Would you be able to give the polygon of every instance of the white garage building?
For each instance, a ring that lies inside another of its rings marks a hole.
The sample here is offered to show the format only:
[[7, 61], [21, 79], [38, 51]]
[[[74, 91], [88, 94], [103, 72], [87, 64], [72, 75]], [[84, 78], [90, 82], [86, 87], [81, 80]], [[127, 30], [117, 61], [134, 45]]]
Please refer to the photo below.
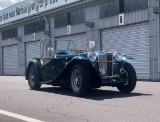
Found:
[[[62, 39], [69, 38], [76, 41], [75, 43], [86, 48], [88, 48], [89, 41], [96, 41], [96, 50], [105, 50], [111, 52], [117, 51], [125, 53], [131, 55], [136, 59], [128, 62], [132, 63], [135, 68], [137, 73], [138, 79], [153, 80], [160, 80], [160, 34], [159, 27], [160, 20], [159, 11], [160, 13], [159, 5], [159, 1], [155, 0], [44, 0], [42, 4], [38, 6], [33, 5], [29, 8], [26, 8], [26, 4], [24, 1], [14, 5], [1, 11], [0, 12], [0, 75], [25, 75], [25, 70], [29, 61], [35, 56], [39, 56], [39, 43], [40, 39], [45, 38], [51, 38]], [[63, 44], [56, 48], [63, 48], [64, 44]], [[53, 44], [58, 45], [58, 41], [57, 44], [53, 42]]]

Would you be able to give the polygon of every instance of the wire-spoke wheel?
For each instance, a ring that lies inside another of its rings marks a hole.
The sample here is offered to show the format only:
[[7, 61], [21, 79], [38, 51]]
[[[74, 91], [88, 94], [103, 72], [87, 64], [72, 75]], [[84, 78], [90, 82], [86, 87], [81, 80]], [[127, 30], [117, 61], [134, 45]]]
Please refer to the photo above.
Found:
[[133, 91], [136, 85], [137, 79], [137, 78], [135, 70], [131, 64], [126, 62], [124, 66], [125, 73], [124, 71], [124, 73], [125, 83], [117, 86], [117, 87], [120, 92], [129, 93]]
[[72, 87], [74, 90], [74, 91], [78, 92], [80, 90], [82, 83], [82, 77], [80, 71], [78, 69], [74, 69], [76, 70], [73, 70], [71, 77], [71, 83]]
[[33, 68], [31, 69], [30, 70], [29, 77], [29, 81], [31, 85], [34, 85], [35, 81], [35, 73]]
[[77, 96], [82, 96], [86, 93], [89, 88], [90, 82], [89, 77], [89, 73], [88, 68], [86, 71], [83, 65], [77, 64], [72, 68], [71, 72], [70, 81], [70, 83], [71, 89], [73, 93]]
[[38, 84], [39, 80], [38, 74], [35, 69], [35, 68], [32, 64], [29, 68], [29, 72], [28, 83], [31, 89], [34, 90], [38, 90], [41, 86], [42, 85]]

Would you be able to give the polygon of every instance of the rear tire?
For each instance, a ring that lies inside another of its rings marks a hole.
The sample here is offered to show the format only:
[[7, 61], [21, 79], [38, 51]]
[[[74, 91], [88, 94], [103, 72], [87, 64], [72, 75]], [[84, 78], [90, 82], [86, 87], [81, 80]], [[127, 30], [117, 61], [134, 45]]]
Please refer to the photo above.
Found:
[[90, 87], [90, 77], [88, 68], [83, 66], [84, 65], [78, 64], [74, 65], [74, 66], [71, 71], [70, 78], [70, 85], [71, 89], [75, 96], [79, 96], [80, 97], [86, 95], [86, 94]]
[[38, 84], [39, 82], [39, 77], [37, 72], [34, 66], [32, 64], [29, 68], [28, 82], [29, 85], [31, 90], [36, 90], [40, 89], [41, 85], [42, 84]]
[[129, 93], [133, 91], [136, 86], [137, 78], [135, 70], [131, 64], [126, 62], [124, 66], [124, 70], [126, 71], [125, 74], [126, 75], [128, 76], [127, 82], [124, 84], [118, 85], [117, 88], [120, 92], [127, 93]]

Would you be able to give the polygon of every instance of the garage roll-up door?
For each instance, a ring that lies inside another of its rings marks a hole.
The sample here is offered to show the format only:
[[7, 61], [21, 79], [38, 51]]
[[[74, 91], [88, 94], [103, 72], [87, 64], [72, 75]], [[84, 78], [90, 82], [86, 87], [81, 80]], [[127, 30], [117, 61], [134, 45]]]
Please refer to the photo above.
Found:
[[150, 77], [150, 61], [149, 63], [150, 55], [149, 36], [149, 28], [148, 23], [143, 23], [145, 24], [140, 24], [129, 26], [119, 28], [102, 30], [101, 32], [102, 38], [101, 36], [102, 44], [102, 50], [106, 50], [107, 51], [112, 52], [116, 51], [128, 54], [135, 58], [134, 60], [127, 61], [129, 62], [134, 66], [137, 74], [137, 78], [140, 79], [149, 79]]
[[18, 75], [19, 71], [18, 62], [18, 45], [11, 45], [13, 46], [9, 46], [3, 47], [3, 75]]
[[56, 50], [63, 50], [67, 49], [67, 47], [68, 43], [66, 41], [62, 41], [64, 40], [68, 39], [66, 40], [71, 40], [75, 43], [76, 47], [82, 47], [86, 49], [87, 46], [86, 41], [86, 34], [77, 34], [79, 35], [75, 35], [63, 37], [55, 38], [60, 40], [61, 41], [57, 41], [56, 46]]
[[[36, 41], [34, 42], [30, 42], [26, 43], [26, 66], [28, 66], [28, 63], [33, 60], [34, 57], [40, 57], [40, 41]], [[44, 57], [46, 54], [46, 50], [44, 50]]]

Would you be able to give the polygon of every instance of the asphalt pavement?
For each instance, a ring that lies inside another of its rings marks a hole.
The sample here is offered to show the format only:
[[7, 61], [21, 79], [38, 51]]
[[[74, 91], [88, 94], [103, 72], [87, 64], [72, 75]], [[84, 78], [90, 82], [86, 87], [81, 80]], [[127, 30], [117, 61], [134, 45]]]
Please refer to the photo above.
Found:
[[132, 93], [128, 94], [120, 93], [116, 88], [108, 87], [103, 87], [99, 89], [95, 89], [90, 91], [90, 92], [87, 96], [83, 98], [79, 98], [74, 96], [69, 88], [65, 88], [43, 85], [39, 91], [30, 90], [27, 82], [24, 77], [0, 76], [0, 122], [26, 122], [24, 121], [33, 122], [160, 122], [160, 82], [138, 81], [135, 89]]

